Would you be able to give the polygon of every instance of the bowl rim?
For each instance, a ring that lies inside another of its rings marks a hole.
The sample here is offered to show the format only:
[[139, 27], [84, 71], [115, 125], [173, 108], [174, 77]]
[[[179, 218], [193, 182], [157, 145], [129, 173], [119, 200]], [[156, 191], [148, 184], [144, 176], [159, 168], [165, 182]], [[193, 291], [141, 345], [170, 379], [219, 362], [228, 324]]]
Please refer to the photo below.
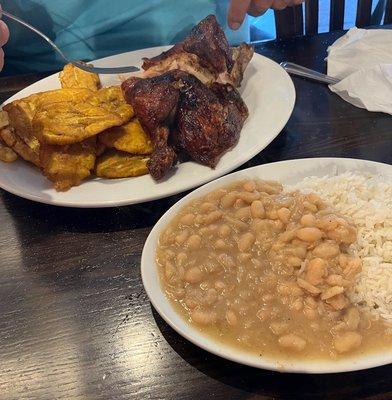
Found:
[[315, 162], [324, 162], [349, 167], [361, 164], [383, 170], [387, 176], [392, 175], [392, 166], [378, 162], [348, 158], [307, 158], [282, 161], [260, 165], [231, 173], [197, 188], [170, 207], [157, 222], [149, 234], [144, 246], [141, 259], [141, 271], [143, 286], [153, 306], [160, 315], [176, 332], [195, 345], [211, 353], [231, 361], [257, 368], [281, 372], [322, 374], [323, 373], [337, 373], [354, 371], [372, 368], [392, 363], [392, 348], [389, 353], [384, 350], [355, 357], [350, 357], [339, 360], [300, 360], [296, 359], [290, 360], [280, 360], [273, 357], [258, 356], [249, 352], [219, 342], [202, 333], [179, 315], [162, 289], [158, 272], [158, 267], [155, 261], [155, 252], [158, 238], [161, 231], [179, 210], [190, 201], [204, 195], [212, 190], [263, 170], [285, 165], [293, 167], [303, 164], [310, 165]]

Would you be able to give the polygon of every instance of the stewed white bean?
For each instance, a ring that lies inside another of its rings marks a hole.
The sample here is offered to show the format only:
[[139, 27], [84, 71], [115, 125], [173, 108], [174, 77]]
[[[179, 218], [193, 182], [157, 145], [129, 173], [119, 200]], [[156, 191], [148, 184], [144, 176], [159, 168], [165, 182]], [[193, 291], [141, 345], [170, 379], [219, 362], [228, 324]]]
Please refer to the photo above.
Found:
[[247, 180], [217, 190], [187, 205], [161, 235], [157, 252], [157, 260], [161, 268], [161, 278], [170, 299], [175, 302], [188, 321], [219, 340], [246, 346], [266, 354], [273, 354], [282, 351], [301, 353], [318, 358], [321, 351], [326, 359], [332, 354], [344, 354], [362, 345], [362, 336], [375, 325], [363, 322], [363, 314], [350, 302], [347, 293], [361, 267], [360, 260], [347, 253], [347, 245], [356, 240], [356, 231], [354, 226], [328, 206], [316, 194], [286, 193], [278, 183], [255, 180]]
[[251, 216], [254, 218], [264, 218], [265, 216], [265, 209], [262, 202], [260, 200], [256, 200], [252, 202], [250, 208]]
[[323, 233], [320, 229], [312, 227], [304, 227], [306, 228], [301, 228], [296, 232], [296, 236], [301, 240], [307, 242], [313, 242], [317, 241], [321, 239], [323, 235]]
[[185, 274], [184, 278], [186, 282], [191, 283], [198, 283], [202, 280], [203, 274], [201, 270], [197, 267], [192, 267], [185, 272]]
[[241, 252], [246, 252], [250, 249], [253, 244], [255, 240], [255, 236], [250, 232], [243, 234], [240, 238], [238, 243], [238, 247]]
[[202, 242], [201, 236], [197, 234], [193, 234], [188, 238], [187, 243], [188, 248], [194, 250], [199, 249]]
[[304, 349], [306, 345], [306, 340], [299, 336], [294, 334], [286, 334], [288, 335], [281, 336], [278, 341], [280, 346], [290, 350], [296, 351], [300, 351]]

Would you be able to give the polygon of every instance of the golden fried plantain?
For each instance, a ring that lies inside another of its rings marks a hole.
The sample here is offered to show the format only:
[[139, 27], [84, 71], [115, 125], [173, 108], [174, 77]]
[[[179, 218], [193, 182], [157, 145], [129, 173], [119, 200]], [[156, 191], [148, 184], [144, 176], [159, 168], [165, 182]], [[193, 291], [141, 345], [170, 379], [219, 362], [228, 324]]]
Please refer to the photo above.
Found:
[[34, 152], [38, 153], [39, 149], [39, 142], [34, 134], [32, 122], [36, 112], [41, 107], [47, 107], [55, 104], [67, 102], [79, 102], [83, 101], [93, 93], [89, 90], [85, 89], [60, 89], [31, 95], [23, 99], [13, 101], [3, 107], [8, 116], [10, 129], [11, 127], [15, 134], [21, 138]]
[[32, 131], [32, 127], [31, 123], [35, 112], [35, 102], [38, 98], [37, 96], [33, 95], [31, 99], [27, 98], [28, 99], [17, 100], [4, 106], [4, 110], [7, 112], [9, 120], [9, 126], [14, 132], [18, 136], [23, 140], [24, 140], [27, 145], [34, 150], [35, 148], [39, 147], [39, 143], [34, 136]]
[[43, 144], [40, 149], [40, 160], [43, 172], [47, 178], [53, 182], [54, 186], [57, 191], [65, 191], [72, 187], [80, 184], [82, 180], [88, 177], [94, 168], [96, 156], [95, 154], [96, 148], [96, 137], [78, 143], [62, 146]]
[[93, 91], [97, 91], [101, 86], [100, 80], [97, 74], [88, 72], [76, 67], [71, 64], [67, 64], [59, 74], [59, 78], [62, 88], [85, 88]]
[[0, 136], [7, 146], [11, 148], [15, 152], [20, 155], [24, 159], [32, 163], [39, 167], [40, 165], [38, 148], [34, 150], [27, 145], [13, 130], [7, 127], [0, 130]]
[[0, 129], [1, 129], [8, 126], [9, 124], [9, 120], [8, 113], [5, 111], [0, 111]]
[[42, 105], [35, 115], [33, 121], [33, 127], [34, 133], [40, 141], [48, 144], [63, 145], [80, 142], [105, 130], [114, 126], [119, 126], [129, 121], [134, 115], [132, 107], [126, 103], [122, 94], [120, 87], [108, 87], [92, 93], [88, 98], [81, 102], [75, 104], [67, 102], [52, 104]]
[[109, 150], [97, 159], [95, 170], [97, 176], [105, 178], [119, 178], [134, 177], [147, 174], [148, 172], [147, 165], [148, 158], [146, 157], [132, 155], [114, 150]]
[[0, 160], [7, 163], [14, 162], [17, 158], [17, 154], [10, 148], [6, 146], [0, 142]]
[[99, 141], [107, 146], [115, 149], [133, 154], [151, 154], [153, 150], [152, 144], [150, 138], [144, 131], [137, 119], [133, 119], [126, 124], [119, 127], [113, 127], [99, 134], [98, 139]]
[[83, 88], [65, 88], [39, 93], [37, 95], [38, 99], [34, 100], [35, 105], [37, 110], [46, 107], [55, 103], [60, 103], [64, 102], [77, 103], [85, 101], [85, 100], [95, 93], [89, 89]]

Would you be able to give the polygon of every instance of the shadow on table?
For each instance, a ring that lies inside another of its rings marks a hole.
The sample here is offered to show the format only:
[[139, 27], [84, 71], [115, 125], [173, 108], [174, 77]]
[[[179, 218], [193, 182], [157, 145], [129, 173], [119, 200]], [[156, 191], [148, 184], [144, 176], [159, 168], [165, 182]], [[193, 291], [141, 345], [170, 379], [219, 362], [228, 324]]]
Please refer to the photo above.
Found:
[[41, 234], [48, 232], [52, 234], [65, 232], [80, 233], [113, 232], [136, 229], [147, 228], [153, 226], [162, 215], [175, 203], [187, 193], [176, 195], [168, 198], [140, 204], [128, 206], [108, 208], [71, 208], [54, 206], [38, 203], [18, 197], [1, 190], [0, 197], [7, 211], [11, 216], [19, 233], [23, 234], [25, 233], [30, 234], [33, 232]]
[[18, 270], [13, 274], [18, 274], [19, 279], [26, 280], [26, 285], [39, 285], [51, 292], [63, 291], [75, 293], [79, 290], [104, 289], [112, 284], [112, 278], [120, 276], [125, 282], [128, 278], [127, 268], [138, 270], [140, 262], [140, 254], [150, 229], [168, 208], [183, 196], [179, 195], [165, 199], [143, 204], [123, 207], [99, 209], [82, 209], [51, 206], [26, 200], [5, 192], [0, 191], [0, 199], [4, 208], [1, 212], [3, 231], [0, 241], [10, 240], [11, 246], [6, 255], [11, 260], [16, 260]]
[[296, 398], [295, 394], [304, 399], [338, 399], [365, 398], [371, 395], [384, 395], [391, 389], [390, 378], [392, 371], [392, 365], [362, 371], [336, 374], [325, 374], [321, 375], [311, 374], [294, 374], [274, 372], [245, 366], [224, 359], [204, 351], [186, 340], [176, 333], [160, 316], [155, 309], [151, 306], [153, 316], [164, 338], [176, 353], [189, 364], [207, 376], [224, 384], [256, 395], [262, 395], [282, 399], [291, 399]]

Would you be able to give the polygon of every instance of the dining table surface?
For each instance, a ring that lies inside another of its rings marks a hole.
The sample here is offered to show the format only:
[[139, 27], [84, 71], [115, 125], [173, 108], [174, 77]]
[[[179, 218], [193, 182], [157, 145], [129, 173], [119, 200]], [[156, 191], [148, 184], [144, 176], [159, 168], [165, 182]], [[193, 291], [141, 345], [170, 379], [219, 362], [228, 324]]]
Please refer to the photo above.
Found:
[[[107, 399], [312, 399], [392, 399], [392, 365], [355, 372], [319, 375], [293, 374], [256, 369], [228, 361], [198, 348], [176, 333], [160, 316], [151, 305], [142, 284], [140, 269], [141, 254], [145, 240], [156, 222], [183, 194], [143, 204], [113, 208], [95, 209], [64, 208], [32, 202], [0, 190], [0, 400]], [[286, 126], [271, 144], [239, 169], [282, 160], [315, 157], [348, 157], [392, 164], [392, 119], [390, 115], [372, 112], [352, 106], [330, 91], [326, 85], [293, 77], [297, 97], [294, 110]], [[345, 32], [340, 31], [308, 37], [298, 37], [287, 40], [255, 43], [255, 51], [278, 62], [289, 61], [323, 72], [327, 69], [325, 60], [327, 48]], [[18, 91], [49, 74], [30, 74], [0, 78], [0, 103]]]

